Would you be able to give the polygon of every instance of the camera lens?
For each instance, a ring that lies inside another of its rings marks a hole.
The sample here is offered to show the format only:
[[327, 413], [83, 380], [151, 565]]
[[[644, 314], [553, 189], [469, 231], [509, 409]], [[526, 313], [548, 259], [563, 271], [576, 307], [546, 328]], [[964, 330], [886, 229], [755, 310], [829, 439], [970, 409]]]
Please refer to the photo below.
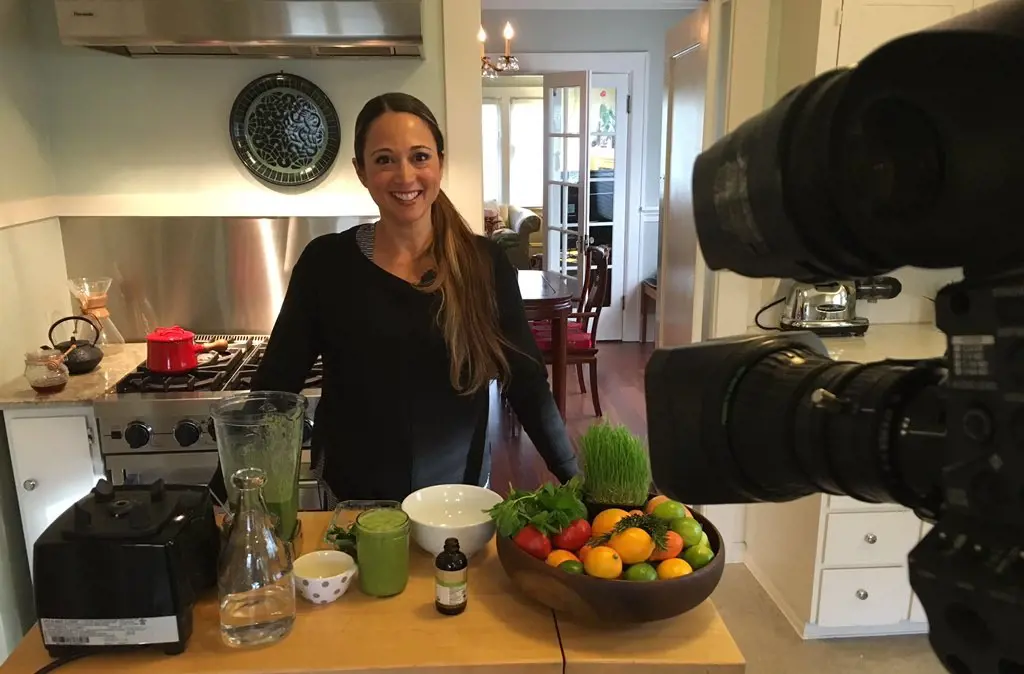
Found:
[[[886, 361], [866, 364], [831, 361], [817, 337], [794, 335], [706, 341], [709, 347], [676, 349], [668, 357], [656, 352], [647, 371], [648, 410], [652, 465], [659, 487], [684, 500], [700, 503], [787, 501], [818, 492], [846, 495], [869, 502], [897, 502], [911, 508], [927, 509], [934, 507], [945, 438], [942, 402], [936, 392], [944, 369], [936, 362]], [[679, 381], [702, 381], [703, 396], [713, 398], [697, 410], [672, 392], [680, 390]], [[678, 422], [685, 407], [693, 422]], [[665, 418], [666, 408], [652, 409], [657, 405], [669, 405], [675, 411]], [[669, 423], [679, 439], [667, 437]], [[664, 427], [658, 418], [670, 419]]]

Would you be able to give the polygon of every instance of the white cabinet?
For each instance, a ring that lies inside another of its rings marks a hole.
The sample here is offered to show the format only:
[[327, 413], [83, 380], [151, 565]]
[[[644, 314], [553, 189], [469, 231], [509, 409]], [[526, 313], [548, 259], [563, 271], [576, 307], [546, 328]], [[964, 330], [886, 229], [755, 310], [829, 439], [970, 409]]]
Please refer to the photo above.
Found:
[[[925, 622], [928, 620], [922, 604], [915, 594], [913, 593], [910, 614], [910, 620], [917, 622]], [[932, 528], [934, 526], [928, 523], [922, 522], [921, 527], [921, 533], [920, 537], [923, 539]]]
[[913, 513], [908, 511], [892, 511], [894, 512], [831, 513], [826, 516], [826, 534], [823, 558], [823, 564], [827, 566], [852, 565], [874, 566], [901, 565], [905, 563], [906, 556], [917, 540], [921, 523]]
[[3, 412], [21, 518], [30, 567], [32, 560], [32, 545], [50, 523], [76, 501], [86, 495], [104, 474], [98, 450], [95, 446], [95, 422], [91, 407], [42, 407], [9, 409]]
[[928, 27], [973, 9], [974, 0], [844, 0], [842, 7], [840, 40], [839, 38], [837, 65], [850, 65], [893, 38]]
[[814, 495], [791, 503], [757, 504], [748, 507], [745, 562], [752, 573], [801, 636], [805, 638], [920, 633], [928, 631], [923, 611], [912, 612], [913, 595], [909, 581], [906, 556], [922, 535], [921, 523], [911, 511], [893, 504], [877, 504], [858, 509], [850, 500]]
[[823, 571], [820, 588], [820, 605], [817, 623], [821, 627], [832, 628], [894, 625], [907, 618], [907, 601], [911, 593], [906, 569], [901, 567], [888, 568], [836, 569]]

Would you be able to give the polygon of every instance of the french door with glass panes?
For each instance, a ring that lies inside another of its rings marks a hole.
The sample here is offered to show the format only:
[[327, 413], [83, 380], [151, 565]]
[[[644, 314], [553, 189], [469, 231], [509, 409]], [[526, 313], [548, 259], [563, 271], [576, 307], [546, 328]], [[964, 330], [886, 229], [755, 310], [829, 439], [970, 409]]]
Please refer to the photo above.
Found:
[[622, 338], [624, 250], [626, 222], [626, 159], [628, 155], [628, 75], [575, 72], [544, 75], [545, 126], [544, 131], [544, 182], [545, 264], [547, 269], [583, 279], [578, 264], [585, 259], [586, 245], [604, 245], [610, 248], [609, 288], [603, 303], [598, 336], [600, 340], [618, 340]]
[[629, 78], [628, 74], [592, 74], [589, 101], [589, 136], [588, 165], [589, 202], [586, 245], [604, 245], [609, 247], [609, 283], [599, 323], [598, 340], [618, 340], [622, 338], [625, 256], [624, 251], [627, 223], [627, 168], [629, 122], [628, 113]]
[[589, 71], [544, 74], [544, 217], [545, 237], [544, 260], [547, 269], [582, 279], [583, 275], [578, 273], [577, 264], [584, 254], [589, 203], [589, 187], [587, 179], [588, 157], [588, 112], [591, 75]]

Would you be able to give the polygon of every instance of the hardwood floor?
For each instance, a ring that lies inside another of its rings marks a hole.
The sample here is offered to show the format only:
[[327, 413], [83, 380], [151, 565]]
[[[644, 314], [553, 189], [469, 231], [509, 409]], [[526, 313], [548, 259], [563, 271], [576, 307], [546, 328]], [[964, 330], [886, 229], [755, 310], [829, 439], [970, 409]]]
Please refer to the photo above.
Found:
[[[605, 418], [614, 423], [627, 425], [634, 433], [646, 435], [646, 415], [644, 389], [644, 368], [654, 346], [650, 344], [643, 346], [638, 343], [600, 343], [598, 377], [601, 402]], [[547, 470], [542, 459], [524, 431], [512, 439], [506, 416], [502, 412], [497, 393], [492, 396], [489, 434], [492, 450], [491, 487], [500, 493], [506, 493], [509, 483], [518, 488], [531, 489], [546, 481], [555, 479]], [[574, 442], [596, 419], [590, 393], [580, 393], [575, 372], [571, 370], [568, 380], [566, 423], [570, 437]]]

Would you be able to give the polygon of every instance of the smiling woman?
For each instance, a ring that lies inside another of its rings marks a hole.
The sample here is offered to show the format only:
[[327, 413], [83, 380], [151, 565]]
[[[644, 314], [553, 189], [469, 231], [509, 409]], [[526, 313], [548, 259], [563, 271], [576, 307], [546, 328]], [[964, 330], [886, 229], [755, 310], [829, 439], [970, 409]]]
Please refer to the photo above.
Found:
[[419, 100], [406, 94], [390, 93], [369, 100], [356, 119], [354, 165], [359, 179], [380, 209], [380, 221], [315, 239], [308, 245], [294, 269], [280, 313], [252, 386], [253, 390], [300, 391], [308, 367], [322, 354], [324, 369], [322, 398], [317, 408], [312, 443], [314, 468], [331, 498], [401, 500], [416, 489], [437, 484], [486, 484], [491, 463], [486, 441], [491, 381], [499, 381], [523, 426], [555, 476], [564, 481], [577, 472], [576, 458], [547, 383], [547, 373], [526, 320], [515, 269], [497, 246], [471, 230], [440, 187], [445, 167], [445, 142], [433, 113]]

